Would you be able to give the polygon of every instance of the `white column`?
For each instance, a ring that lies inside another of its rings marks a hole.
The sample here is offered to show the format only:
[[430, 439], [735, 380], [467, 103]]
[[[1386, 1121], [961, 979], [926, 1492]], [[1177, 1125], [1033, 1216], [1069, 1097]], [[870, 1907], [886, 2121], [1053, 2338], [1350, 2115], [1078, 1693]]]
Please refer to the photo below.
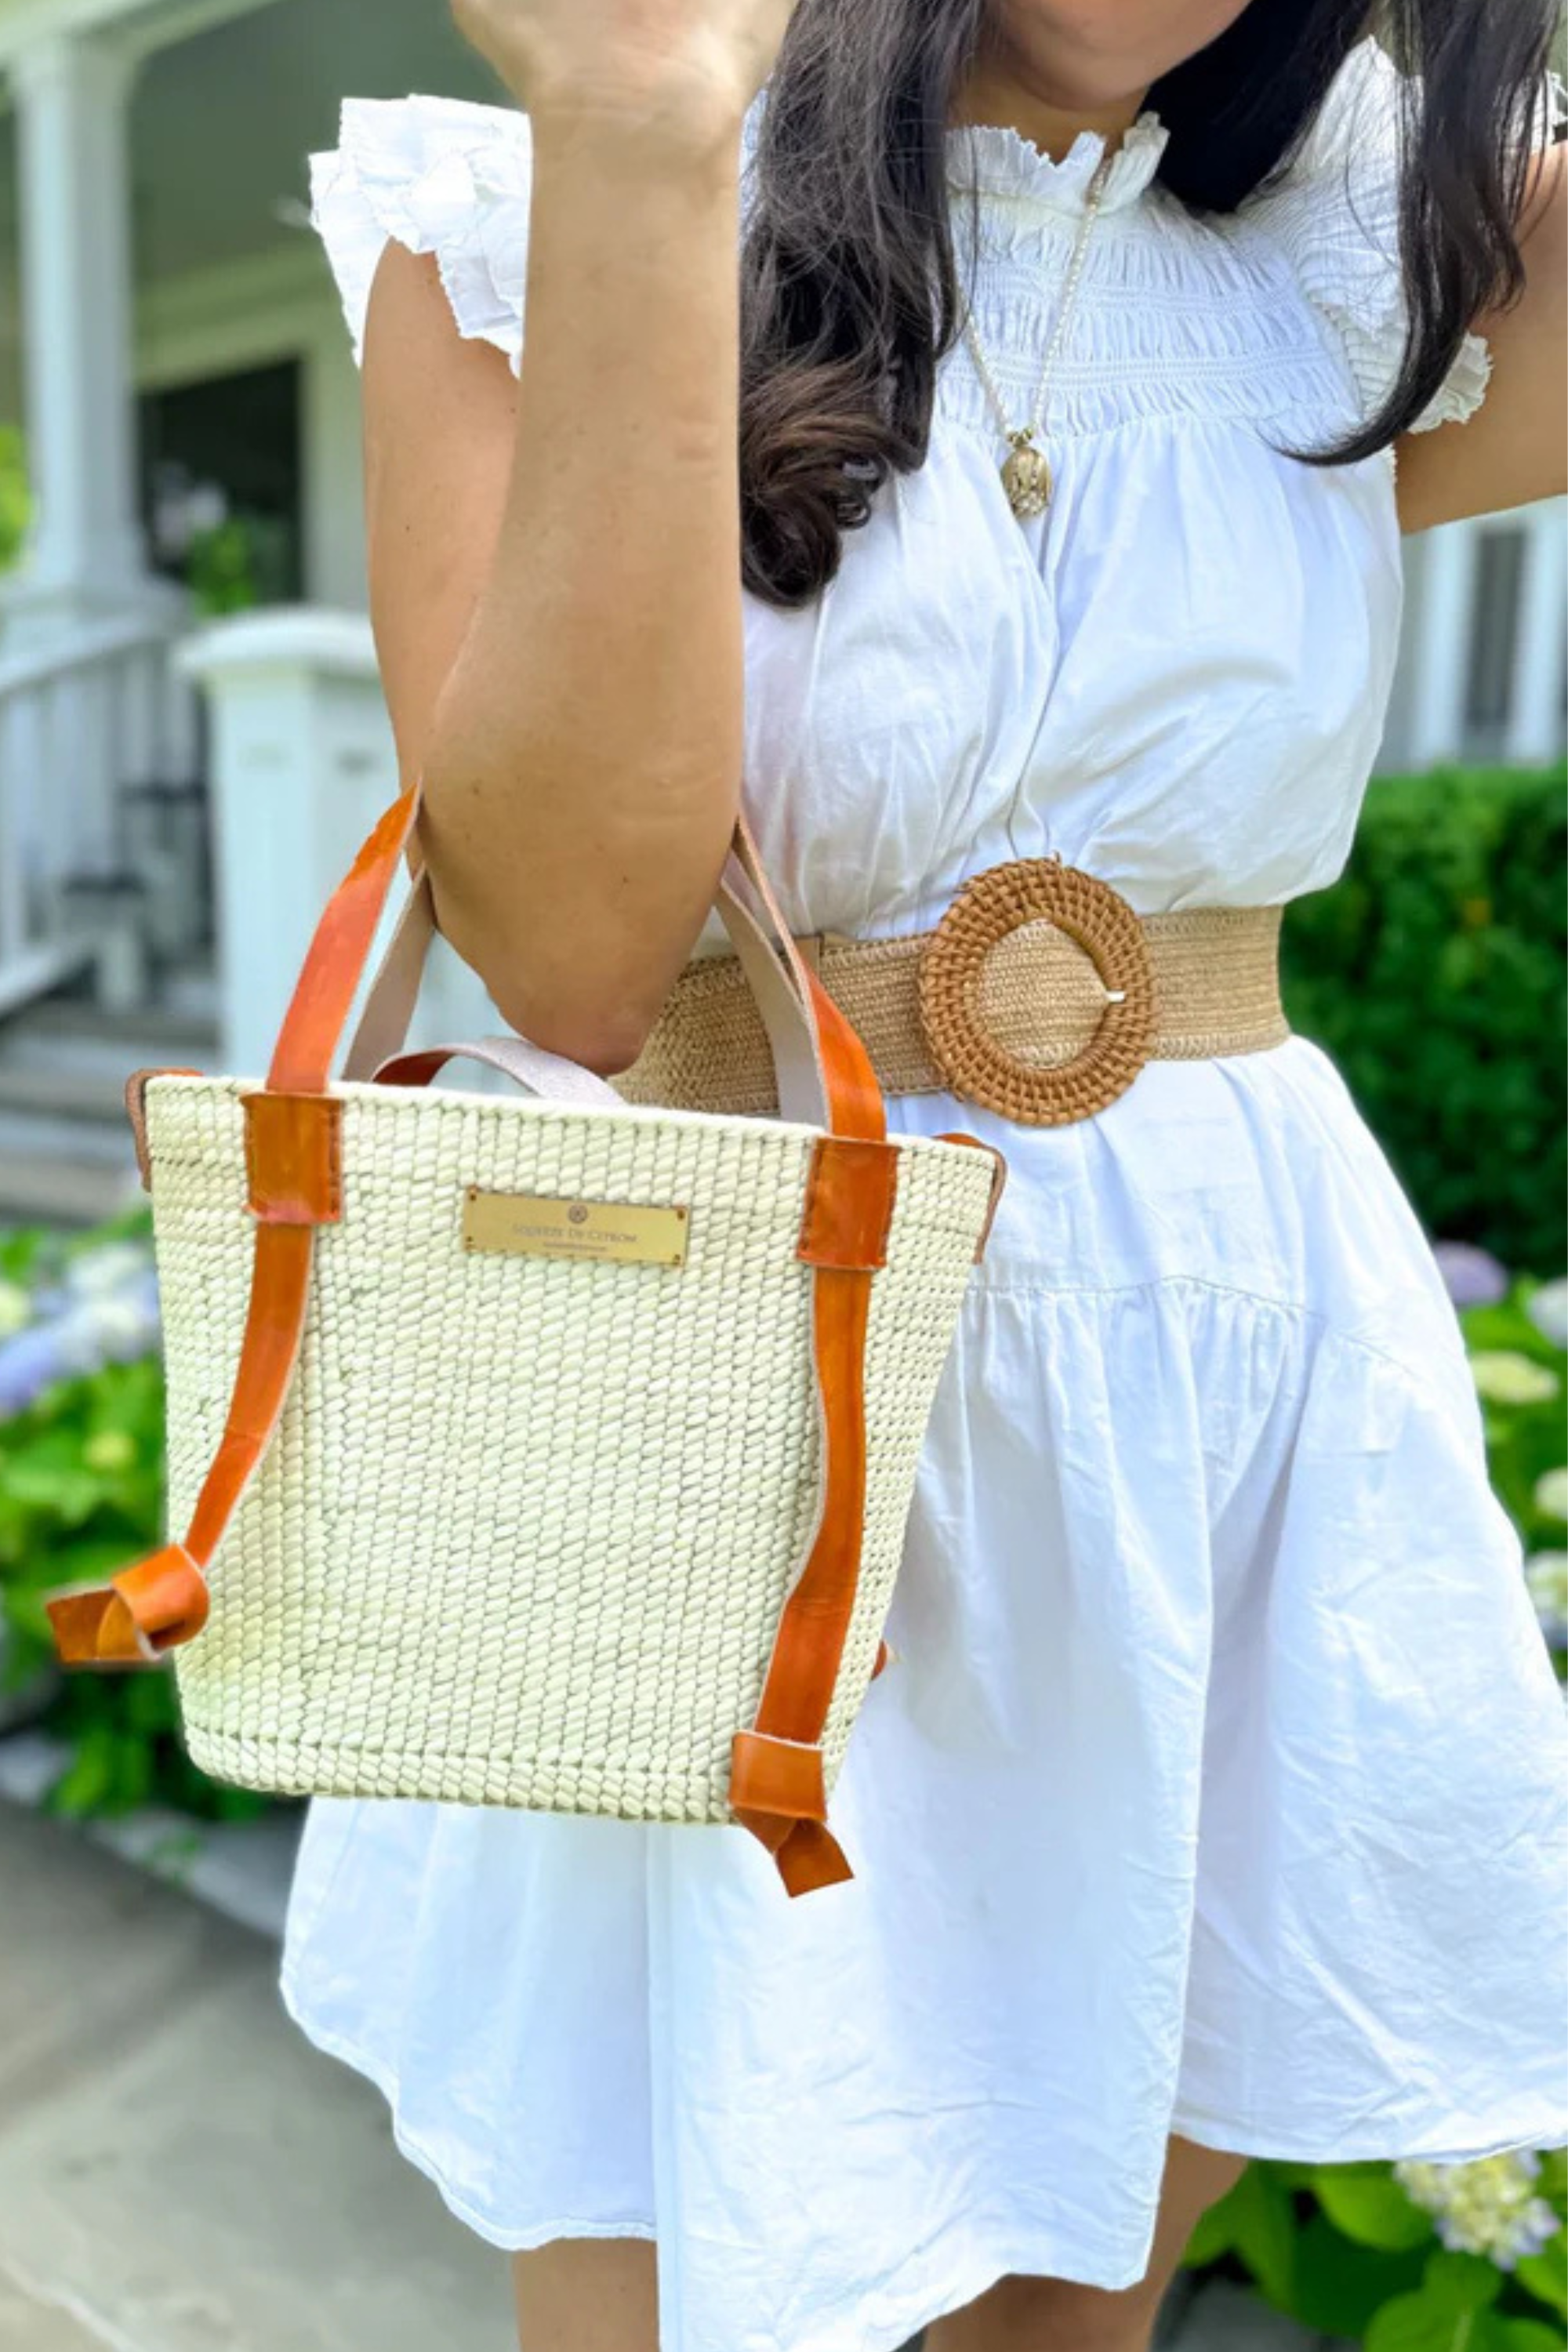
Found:
[[1562, 694], [1564, 635], [1568, 624], [1568, 511], [1560, 499], [1531, 509], [1519, 519], [1526, 532], [1513, 699], [1507, 751], [1511, 762], [1549, 764], [1562, 756], [1563, 728]]
[[128, 131], [132, 65], [121, 52], [89, 37], [59, 33], [16, 53], [8, 67], [19, 120], [19, 195], [27, 444], [37, 516], [22, 569], [5, 593], [14, 634], [33, 640], [167, 598], [167, 589], [148, 578], [138, 517], [132, 351], [132, 190]]
[[[362, 614], [282, 608], [213, 623], [187, 640], [176, 658], [180, 670], [205, 690], [210, 704], [223, 1068], [246, 1076], [264, 1072], [317, 920], [371, 826], [399, 793], [398, 761], [381, 688], [370, 624]], [[414, 1033], [425, 1039], [476, 1038], [506, 1026], [478, 978], [438, 940]], [[404, 894], [400, 887], [383, 921], [375, 955], [385, 946]], [[461, 1081], [483, 1088], [478, 1071]]]
[[321, 328], [313, 332], [304, 356], [303, 393], [306, 545], [306, 593], [312, 602], [342, 610], [363, 611], [368, 607], [360, 380], [335, 303]]
[[1407, 653], [1412, 664], [1408, 764], [1415, 772], [1458, 757], [1463, 743], [1465, 702], [1474, 616], [1477, 536], [1472, 523], [1461, 521], [1436, 528], [1424, 536], [1422, 589], [1413, 643]]

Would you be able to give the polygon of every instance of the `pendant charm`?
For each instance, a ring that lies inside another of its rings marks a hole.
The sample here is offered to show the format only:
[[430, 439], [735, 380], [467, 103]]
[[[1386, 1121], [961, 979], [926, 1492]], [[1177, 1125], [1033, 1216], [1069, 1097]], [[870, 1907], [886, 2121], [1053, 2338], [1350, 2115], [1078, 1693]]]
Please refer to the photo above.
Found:
[[1034, 446], [1032, 427], [1010, 434], [1014, 450], [1002, 469], [1002, 478], [1012, 509], [1021, 520], [1033, 520], [1047, 511], [1053, 488], [1051, 470], [1045, 455]]

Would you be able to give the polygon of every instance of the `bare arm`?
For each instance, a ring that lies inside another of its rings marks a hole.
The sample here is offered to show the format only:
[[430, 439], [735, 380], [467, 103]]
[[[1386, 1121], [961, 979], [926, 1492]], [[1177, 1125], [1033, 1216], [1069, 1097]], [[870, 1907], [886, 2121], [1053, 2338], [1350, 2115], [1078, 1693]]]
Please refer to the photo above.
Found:
[[442, 929], [483, 978], [509, 1021], [541, 1044], [602, 1070], [633, 1060], [703, 923], [733, 823], [741, 772], [743, 677], [738, 464], [738, 187], [741, 109], [671, 127], [563, 106], [536, 112], [523, 376], [517, 385], [500, 352], [460, 340], [431, 264], [391, 247], [374, 289], [365, 352], [366, 455], [373, 615], [404, 772], [425, 773], [423, 834]]
[[1483, 315], [1474, 323], [1491, 346], [1492, 372], [1485, 402], [1470, 420], [1402, 437], [1397, 444], [1397, 502], [1402, 528], [1407, 534], [1474, 514], [1508, 509], [1568, 490], [1568, 147], [1561, 143], [1542, 151], [1526, 208], [1521, 243], [1527, 272], [1527, 288], [1513, 310]]

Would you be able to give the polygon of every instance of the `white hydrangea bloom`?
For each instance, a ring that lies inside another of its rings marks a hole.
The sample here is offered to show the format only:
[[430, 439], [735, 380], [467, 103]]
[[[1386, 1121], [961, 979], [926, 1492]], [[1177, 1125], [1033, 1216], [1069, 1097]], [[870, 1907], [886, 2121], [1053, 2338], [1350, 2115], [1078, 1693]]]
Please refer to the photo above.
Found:
[[1550, 1640], [1559, 1642], [1568, 1635], [1568, 1550], [1547, 1550], [1535, 1553], [1526, 1562], [1525, 1570], [1527, 1585], [1541, 1624]]
[[1568, 1279], [1559, 1278], [1538, 1290], [1530, 1300], [1527, 1311], [1538, 1329], [1556, 1347], [1568, 1349]]
[[1534, 2192], [1541, 2168], [1537, 2156], [1523, 2151], [1454, 2166], [1416, 2160], [1395, 2165], [1395, 2175], [1413, 2200], [1434, 2216], [1442, 2242], [1452, 2250], [1483, 2256], [1510, 2270], [1524, 2256], [1540, 2251], [1562, 2227], [1553, 2208]]
[[147, 1249], [131, 1243], [110, 1243], [72, 1259], [66, 1275], [68, 1289], [79, 1298], [97, 1298], [110, 1296], [133, 1283], [145, 1274], [153, 1261]]
[[1484, 1400], [1492, 1403], [1521, 1405], [1549, 1401], [1558, 1394], [1560, 1382], [1552, 1370], [1514, 1350], [1479, 1350], [1471, 1358], [1471, 1367], [1478, 1391]]

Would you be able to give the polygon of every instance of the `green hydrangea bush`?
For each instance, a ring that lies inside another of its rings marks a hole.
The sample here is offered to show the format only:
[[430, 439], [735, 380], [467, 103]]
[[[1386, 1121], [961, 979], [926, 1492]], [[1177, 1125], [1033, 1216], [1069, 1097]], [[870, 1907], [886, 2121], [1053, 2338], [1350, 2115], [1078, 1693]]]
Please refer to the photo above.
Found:
[[1293, 1024], [1330, 1052], [1391, 1160], [1429, 1233], [1484, 1247], [1515, 1268], [1556, 1269], [1568, 1258], [1568, 1034], [1563, 966], [1568, 951], [1568, 777], [1560, 768], [1512, 771], [1436, 769], [1423, 774], [1373, 779], [1346, 872], [1332, 887], [1293, 901], [1284, 927], [1285, 1001]]
[[1568, 2168], [1560, 2152], [1508, 2154], [1464, 2165], [1414, 2164], [1310, 2167], [1270, 2163], [1253, 2165], [1234, 2192], [1204, 2220], [1187, 2252], [1188, 2266], [1240, 2268], [1272, 2306], [1298, 2319], [1309, 2331], [1365, 2347], [1365, 2352], [1563, 2352], [1568, 2305]]
[[47, 1801], [66, 1815], [114, 1815], [156, 1801], [201, 1818], [247, 1818], [266, 1801], [215, 1785], [189, 1763], [181, 1742], [174, 1679], [166, 1675], [57, 1675], [43, 1598], [58, 1585], [100, 1579], [161, 1542], [164, 1512], [164, 1408], [156, 1283], [147, 1212], [141, 1212], [79, 1237], [30, 1231], [0, 1235], [0, 1718], [37, 1718], [68, 1748], [69, 1762]]

